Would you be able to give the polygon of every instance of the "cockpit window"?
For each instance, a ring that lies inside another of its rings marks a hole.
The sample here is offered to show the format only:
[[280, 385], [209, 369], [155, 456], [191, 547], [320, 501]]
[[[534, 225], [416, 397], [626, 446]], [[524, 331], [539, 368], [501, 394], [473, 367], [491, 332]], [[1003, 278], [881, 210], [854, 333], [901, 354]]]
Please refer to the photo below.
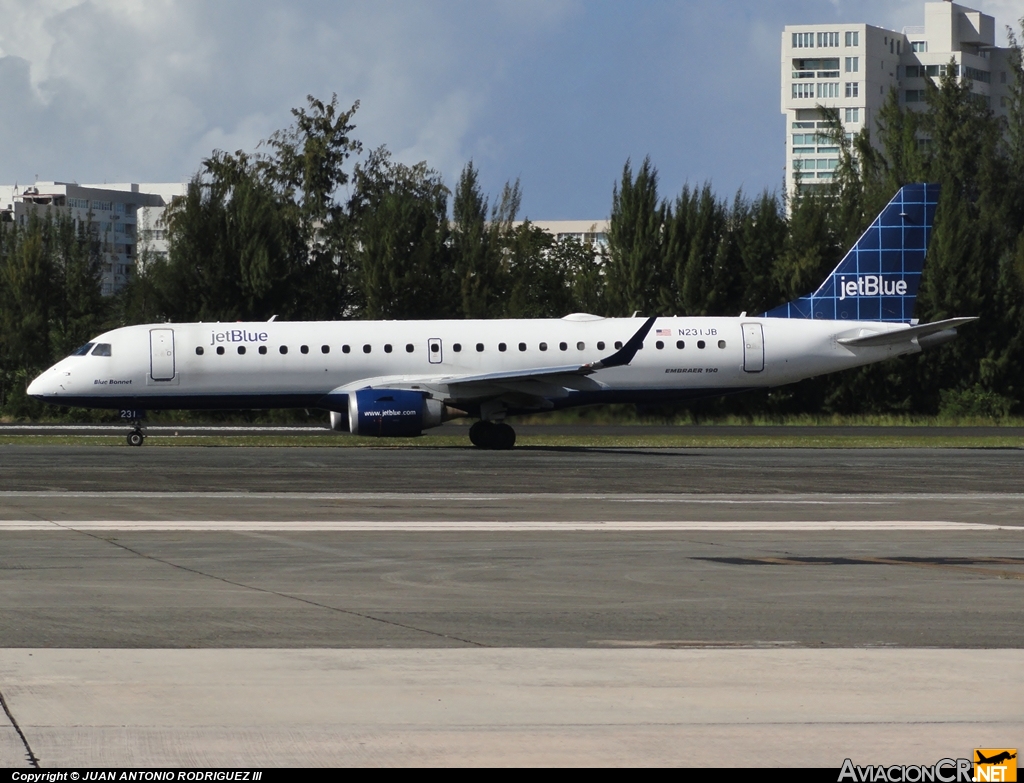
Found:
[[103, 356], [107, 357], [111, 356], [111, 344], [100, 343], [96, 345], [95, 349], [91, 352], [93, 356]]
[[74, 356], [83, 356], [89, 353], [89, 351], [94, 347], [94, 343], [89, 342], [80, 347], [74, 351], [69, 355]]

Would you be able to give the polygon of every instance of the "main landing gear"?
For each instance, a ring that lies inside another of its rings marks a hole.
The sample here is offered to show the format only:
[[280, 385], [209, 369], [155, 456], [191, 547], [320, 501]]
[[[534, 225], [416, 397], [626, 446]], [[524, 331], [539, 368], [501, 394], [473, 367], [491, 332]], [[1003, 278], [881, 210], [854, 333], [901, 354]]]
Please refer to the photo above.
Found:
[[145, 436], [142, 429], [141, 423], [136, 421], [137, 422], [133, 422], [133, 429], [127, 436], [127, 442], [129, 446], [140, 447], [143, 445]]
[[505, 450], [512, 449], [515, 443], [516, 437], [514, 429], [509, 425], [503, 422], [494, 422], [482, 420], [470, 426], [469, 437], [473, 445], [481, 449], [498, 450]]

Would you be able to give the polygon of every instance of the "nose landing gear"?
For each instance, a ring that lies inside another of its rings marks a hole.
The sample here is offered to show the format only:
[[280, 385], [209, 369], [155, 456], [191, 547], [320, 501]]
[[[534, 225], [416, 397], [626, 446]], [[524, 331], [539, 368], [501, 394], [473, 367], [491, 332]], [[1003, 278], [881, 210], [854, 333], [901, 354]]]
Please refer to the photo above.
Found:
[[129, 446], [138, 447], [142, 446], [145, 438], [146, 437], [143, 430], [143, 422], [146, 418], [145, 411], [134, 409], [122, 409], [120, 412], [120, 418], [131, 425], [132, 430], [127, 436], [127, 442]]
[[129, 446], [139, 447], [143, 445], [145, 435], [140, 424], [136, 423], [134, 428], [127, 436], [127, 442]]
[[481, 449], [496, 450], [508, 450], [513, 448], [516, 440], [515, 430], [509, 425], [503, 422], [494, 422], [482, 420], [472, 425], [469, 432], [469, 437], [473, 445]]

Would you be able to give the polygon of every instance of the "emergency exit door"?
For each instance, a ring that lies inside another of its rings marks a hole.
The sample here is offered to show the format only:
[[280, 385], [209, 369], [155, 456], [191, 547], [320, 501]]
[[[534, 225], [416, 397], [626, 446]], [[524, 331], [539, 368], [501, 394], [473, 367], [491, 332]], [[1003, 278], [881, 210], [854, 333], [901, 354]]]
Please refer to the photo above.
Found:
[[438, 338], [430, 338], [428, 341], [428, 359], [431, 364], [441, 364], [443, 359], [442, 340]]
[[742, 325], [744, 345], [744, 370], [751, 373], [764, 371], [764, 345], [762, 324], [756, 323], [748, 323]]
[[168, 381], [173, 380], [175, 373], [174, 335], [173, 329], [151, 329], [150, 333], [151, 353], [151, 378], [155, 381]]

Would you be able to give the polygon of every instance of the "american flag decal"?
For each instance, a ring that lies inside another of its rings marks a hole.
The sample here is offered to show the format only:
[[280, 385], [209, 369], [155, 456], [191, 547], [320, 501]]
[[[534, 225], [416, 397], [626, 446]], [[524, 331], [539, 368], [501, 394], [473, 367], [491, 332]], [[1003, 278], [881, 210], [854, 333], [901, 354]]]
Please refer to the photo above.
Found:
[[669, 337], [672, 335], [671, 329], [656, 329], [656, 336]]

